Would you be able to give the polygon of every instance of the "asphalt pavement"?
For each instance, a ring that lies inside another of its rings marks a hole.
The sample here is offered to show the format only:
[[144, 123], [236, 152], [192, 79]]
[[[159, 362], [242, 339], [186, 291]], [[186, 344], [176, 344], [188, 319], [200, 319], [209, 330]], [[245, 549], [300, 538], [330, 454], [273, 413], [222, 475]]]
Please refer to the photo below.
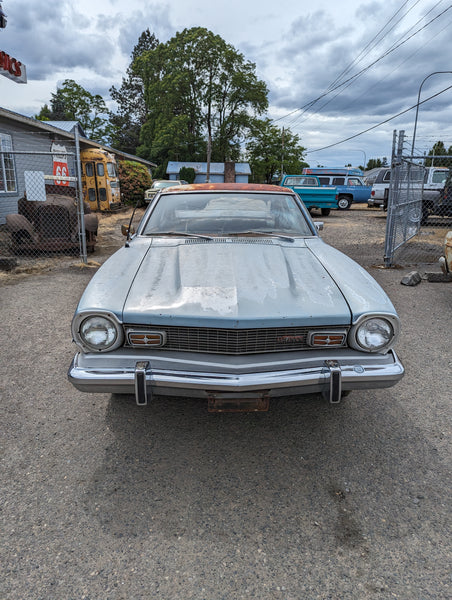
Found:
[[1, 600], [189, 600], [234, 600], [238, 599], [325, 600], [439, 600], [452, 598], [451, 536], [451, 284], [422, 282], [416, 287], [404, 287], [399, 281], [412, 267], [381, 269], [384, 220], [378, 213], [363, 209], [330, 213], [322, 237], [363, 264], [387, 291], [401, 316], [403, 329], [397, 348], [407, 374], [397, 386], [386, 390], [354, 392], [335, 407], [316, 395], [273, 400], [267, 413], [209, 414], [203, 400], [156, 397], [146, 408], [105, 394], [81, 394], [70, 385], [65, 376], [75, 349], [70, 336], [70, 321], [78, 300], [94, 269], [64, 264], [43, 273], [5, 279], [0, 284], [0, 392], [2, 405], [0, 596]]

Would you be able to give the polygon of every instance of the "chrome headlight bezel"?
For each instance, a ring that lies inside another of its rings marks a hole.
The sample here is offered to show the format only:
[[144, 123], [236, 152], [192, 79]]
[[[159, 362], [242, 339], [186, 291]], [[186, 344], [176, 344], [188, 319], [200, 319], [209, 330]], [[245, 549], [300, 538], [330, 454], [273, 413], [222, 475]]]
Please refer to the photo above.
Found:
[[[397, 340], [400, 330], [400, 321], [396, 315], [389, 313], [368, 313], [359, 317], [353, 324], [349, 334], [349, 346], [356, 350], [369, 353], [380, 353], [385, 354], [392, 348]], [[364, 345], [359, 338], [364, 328], [372, 320], [379, 321], [377, 320], [383, 321], [386, 326], [387, 324], [390, 337], [381, 345], [377, 347], [372, 347]]]
[[[72, 331], [73, 339], [82, 350], [86, 352], [96, 353], [105, 352], [110, 352], [123, 345], [124, 341], [124, 337], [122, 324], [114, 314], [108, 311], [88, 311], [79, 313], [74, 316], [72, 323]], [[115, 332], [114, 339], [106, 346], [98, 346], [90, 343], [83, 335], [83, 327], [89, 319], [97, 319], [95, 318], [104, 319], [107, 323]]]

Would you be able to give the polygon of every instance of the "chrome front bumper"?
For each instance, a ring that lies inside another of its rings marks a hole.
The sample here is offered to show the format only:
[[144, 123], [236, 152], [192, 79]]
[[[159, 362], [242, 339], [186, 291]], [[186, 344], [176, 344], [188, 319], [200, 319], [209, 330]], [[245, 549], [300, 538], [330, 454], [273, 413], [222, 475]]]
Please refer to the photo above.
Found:
[[68, 379], [79, 391], [127, 394], [134, 394], [138, 404], [145, 404], [152, 393], [164, 395], [210, 398], [214, 395], [229, 397], [239, 397], [243, 394], [259, 397], [271, 397], [324, 392], [333, 403], [340, 401], [341, 391], [392, 387], [404, 376], [404, 369], [395, 352], [391, 351], [384, 355], [360, 353], [349, 349], [328, 353], [317, 351], [234, 357], [174, 352], [163, 354], [155, 353], [146, 356], [134, 350], [121, 349], [112, 353], [98, 354], [76, 353], [68, 372]]

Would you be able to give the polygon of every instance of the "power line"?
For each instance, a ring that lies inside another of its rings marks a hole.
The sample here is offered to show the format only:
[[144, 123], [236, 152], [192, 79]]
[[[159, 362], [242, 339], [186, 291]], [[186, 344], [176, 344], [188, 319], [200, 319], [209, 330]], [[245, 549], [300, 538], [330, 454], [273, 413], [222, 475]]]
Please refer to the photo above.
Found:
[[281, 117], [272, 120], [273, 122], [277, 122], [285, 118], [287, 118], [296, 112], [303, 111], [297, 118], [298, 120], [307, 109], [313, 106], [317, 102], [329, 94], [343, 87], [359, 77], [375, 65], [400, 47], [443, 15], [452, 8], [450, 4], [447, 8], [433, 18], [427, 23], [405, 39], [399, 38], [400, 43], [392, 46], [378, 58], [360, 71], [334, 87], [330, 88], [315, 99]]
[[[361, 58], [368, 49], [369, 52], [375, 48], [378, 43], [380, 43], [409, 12], [418, 4], [420, 0], [417, 0], [408, 10], [381, 38], [378, 42], [376, 40], [383, 32], [403, 8], [408, 4], [409, 0], [406, 0], [402, 5], [386, 23], [380, 30], [361, 51], [358, 55], [349, 65], [333, 82], [328, 88], [328, 89], [332, 88], [335, 84], [339, 82], [341, 78], [347, 74], [355, 64], [358, 64], [361, 60]], [[376, 44], [372, 45], [374, 41]], [[439, 0], [440, 3], [442, 0]]]
[[[396, 71], [404, 64], [407, 62], [423, 48], [428, 44], [436, 37], [451, 25], [451, 21], [446, 25], [424, 44], [419, 48], [412, 53], [381, 79], [379, 80], [369, 88], [358, 96], [355, 96], [352, 102], [348, 104], [345, 108], [350, 108], [354, 104], [363, 96], [368, 94], [370, 90], [374, 88], [390, 75]], [[311, 117], [312, 117], [319, 113], [321, 109], [327, 105], [338, 96], [341, 92], [340, 91], [329, 100], [320, 106], [318, 110], [308, 116], [302, 121], [297, 124], [297, 128], [299, 127]], [[296, 121], [296, 120], [292, 122], [292, 126]], [[348, 87], [352, 84], [350, 82], [347, 87]]]
[[341, 144], [345, 142], [360, 136], [382, 125], [387, 123], [396, 118], [404, 114], [426, 102], [438, 96], [448, 90], [452, 89], [452, 85], [451, 85], [437, 93], [410, 107], [377, 124], [372, 126], [367, 129], [342, 140], [326, 146], [313, 150], [307, 151], [306, 154], [317, 152], [331, 148]]

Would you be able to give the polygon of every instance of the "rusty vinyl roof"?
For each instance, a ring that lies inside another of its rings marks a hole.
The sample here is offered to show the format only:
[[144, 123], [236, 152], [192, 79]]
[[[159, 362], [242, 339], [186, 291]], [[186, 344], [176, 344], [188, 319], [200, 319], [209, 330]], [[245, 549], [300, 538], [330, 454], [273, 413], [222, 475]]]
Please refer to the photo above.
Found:
[[292, 193], [292, 190], [284, 187], [267, 184], [228, 183], [200, 183], [198, 184], [190, 184], [165, 188], [162, 191], [162, 193], [173, 193], [191, 191], [215, 191], [219, 192], [223, 191], [228, 192], [234, 191], [239, 192], [239, 191], [252, 192], [279, 192]]

